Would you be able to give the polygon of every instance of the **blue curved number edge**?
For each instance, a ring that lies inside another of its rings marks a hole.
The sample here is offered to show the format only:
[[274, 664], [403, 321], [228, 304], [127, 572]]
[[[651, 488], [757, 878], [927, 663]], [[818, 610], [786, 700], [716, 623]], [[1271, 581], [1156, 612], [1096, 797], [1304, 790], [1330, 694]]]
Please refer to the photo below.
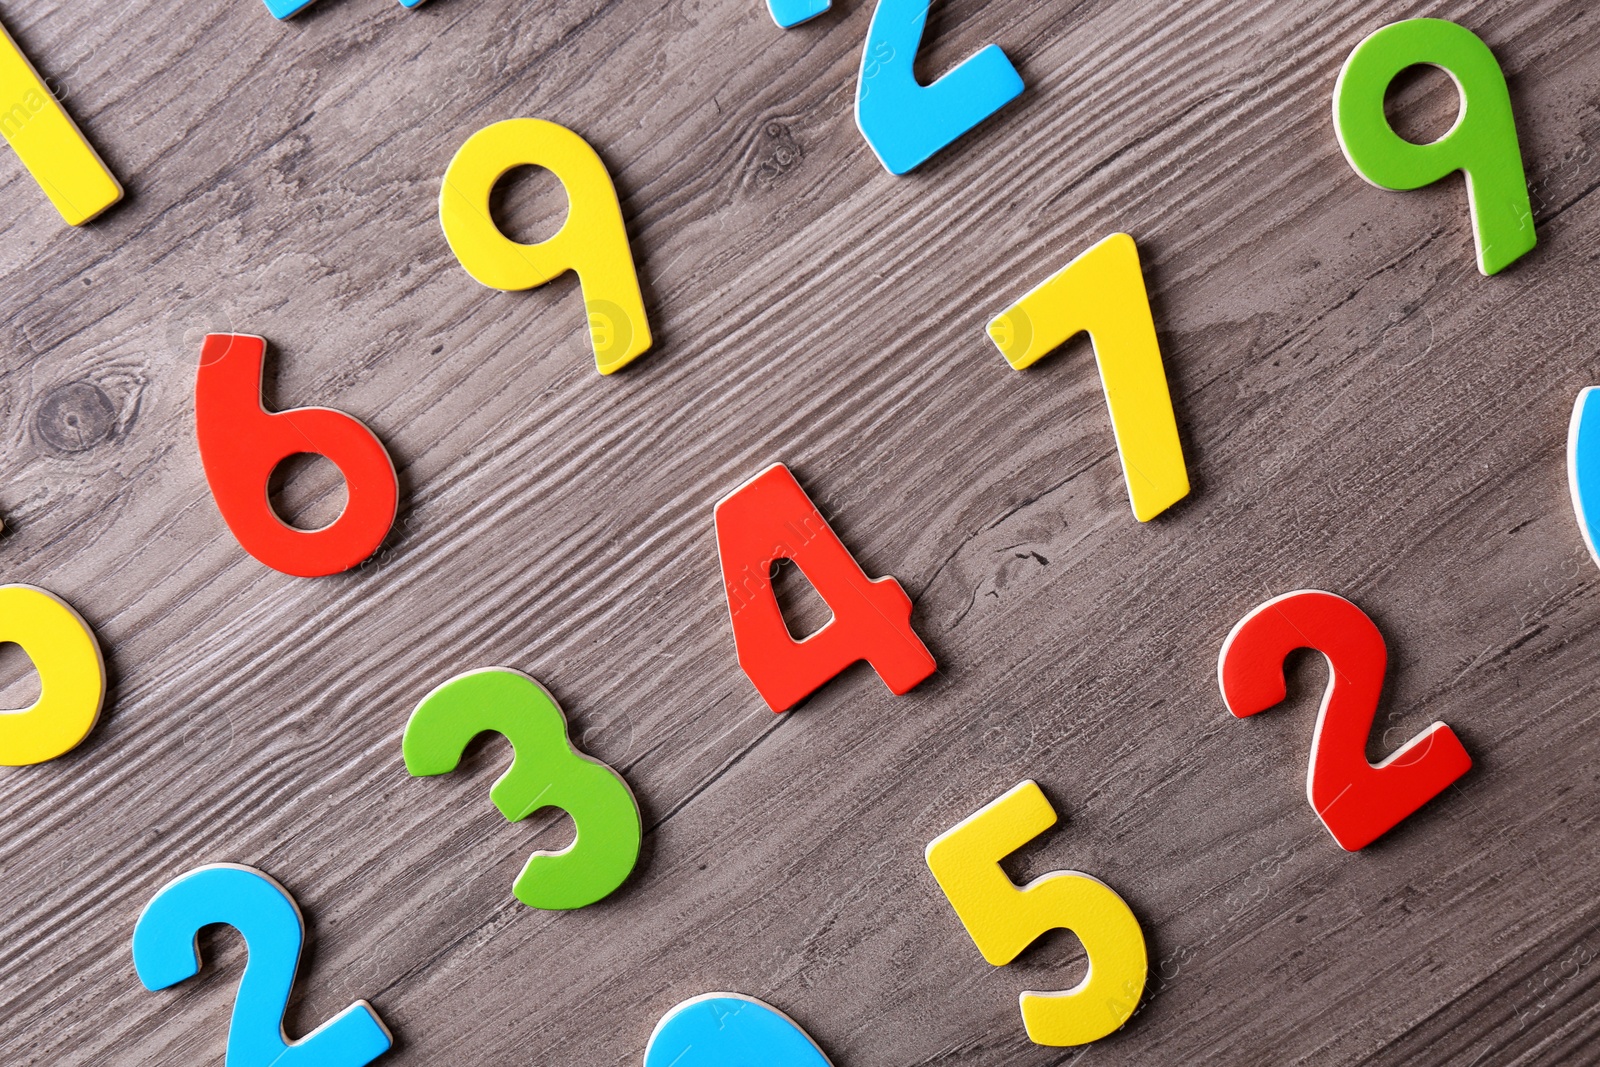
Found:
[[226, 1067], [362, 1067], [390, 1048], [393, 1038], [367, 1002], [358, 1001], [298, 1042], [288, 1042], [282, 1023], [304, 940], [304, 920], [296, 903], [283, 887], [259, 870], [235, 864], [212, 864], [197, 868], [164, 885], [146, 906], [135, 927], [132, 949], [136, 972], [147, 990], [166, 989], [198, 974], [201, 964], [197, 935], [206, 926], [222, 924], [234, 927], [245, 939], [248, 957], [234, 1006], [227, 1046]]
[[648, 1041], [643, 1067], [831, 1067], [828, 1059], [798, 1024], [772, 1006], [742, 994], [718, 992], [697, 996], [674, 1007], [660, 1020]]
[[788, 29], [801, 24], [829, 10], [831, 6], [830, 0], [767, 0], [768, 10], [775, 23], [781, 28]]
[[[265, 0], [266, 7], [275, 18], [286, 19], [296, 14], [310, 5], [316, 0]], [[405, 8], [414, 8], [420, 5], [424, 0], [398, 0]]]
[[917, 83], [912, 67], [928, 15], [929, 0], [879, 0], [868, 33], [858, 84], [856, 119], [859, 130], [887, 170], [897, 175], [907, 173], [1017, 97], [1025, 86], [1019, 74], [999, 46], [988, 44], [928, 87]]
[[1569, 427], [1567, 454], [1568, 480], [1574, 508], [1583, 539], [1592, 558], [1600, 565], [1600, 549], [1596, 539], [1600, 534], [1600, 389], [1589, 387], [1580, 392], [1575, 403]]

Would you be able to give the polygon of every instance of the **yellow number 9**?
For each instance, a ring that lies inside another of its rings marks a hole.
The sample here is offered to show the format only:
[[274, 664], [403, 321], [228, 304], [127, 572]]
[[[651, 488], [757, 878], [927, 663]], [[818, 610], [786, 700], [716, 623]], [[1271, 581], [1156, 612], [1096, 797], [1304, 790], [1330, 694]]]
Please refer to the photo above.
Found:
[[[448, 243], [464, 268], [478, 283], [504, 291], [526, 290], [543, 285], [571, 269], [578, 274], [585, 301], [598, 368], [603, 375], [618, 369], [651, 348], [652, 339], [618, 198], [605, 165], [593, 148], [574, 132], [544, 119], [522, 118], [500, 121], [471, 135], [447, 168], [440, 199], [441, 223]], [[565, 223], [555, 236], [535, 244], [522, 244], [507, 237], [492, 220], [489, 204], [492, 190], [501, 177], [521, 165], [541, 166], [554, 174], [564, 187], [570, 205]]]
[[54, 759], [73, 749], [86, 737], [98, 719], [105, 693], [105, 670], [100, 648], [86, 622], [64, 601], [43, 589], [18, 584], [0, 586], [0, 642], [13, 642], [22, 647], [40, 676], [41, 696], [29, 709], [0, 714], [0, 766], [26, 766]]

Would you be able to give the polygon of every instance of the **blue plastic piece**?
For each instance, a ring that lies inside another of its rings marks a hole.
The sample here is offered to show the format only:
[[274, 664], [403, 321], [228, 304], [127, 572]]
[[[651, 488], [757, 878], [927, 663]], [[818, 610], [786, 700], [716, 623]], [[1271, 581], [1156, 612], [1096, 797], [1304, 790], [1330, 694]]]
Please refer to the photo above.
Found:
[[[282, 19], [289, 18], [310, 5], [316, 0], [265, 0], [266, 7], [275, 18]], [[418, 7], [425, 0], [398, 0], [407, 9]]]
[[646, 1049], [643, 1067], [830, 1067], [829, 1061], [804, 1031], [784, 1014], [757, 1000], [737, 994], [712, 993], [678, 1004], [658, 1023]]
[[829, 10], [831, 6], [830, 0], [767, 0], [769, 11], [775, 23], [782, 28], [792, 28]]
[[1567, 456], [1569, 486], [1574, 508], [1584, 542], [1592, 558], [1600, 564], [1600, 546], [1596, 543], [1600, 532], [1600, 389], [1591, 387], [1583, 390], [1577, 398], [1569, 427]]
[[170, 987], [198, 974], [201, 962], [196, 936], [203, 927], [219, 924], [231, 925], [244, 936], [249, 959], [238, 988], [227, 1045], [226, 1067], [362, 1067], [390, 1048], [392, 1037], [371, 1008], [360, 1000], [298, 1042], [289, 1043], [281, 1026], [304, 939], [304, 923], [296, 904], [283, 888], [267, 876], [248, 867], [220, 864], [200, 867], [164, 886], [145, 908], [136, 925], [132, 945], [135, 968], [142, 983], [151, 991]]
[[930, 0], [879, 0], [868, 33], [858, 85], [856, 116], [859, 129], [884, 166], [893, 174], [906, 174], [1018, 96], [1025, 86], [1019, 74], [1000, 48], [990, 43], [928, 87], [917, 83], [912, 66], [923, 35]]

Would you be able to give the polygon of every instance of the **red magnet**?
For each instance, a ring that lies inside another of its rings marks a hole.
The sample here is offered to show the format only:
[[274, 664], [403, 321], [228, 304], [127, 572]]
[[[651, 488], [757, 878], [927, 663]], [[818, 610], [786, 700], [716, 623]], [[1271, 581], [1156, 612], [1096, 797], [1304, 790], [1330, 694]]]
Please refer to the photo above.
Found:
[[[335, 574], [356, 566], [378, 549], [394, 522], [399, 487], [392, 461], [380, 441], [361, 423], [346, 413], [324, 408], [300, 408], [270, 413], [261, 406], [261, 384], [266, 341], [253, 335], [215, 334], [205, 337], [195, 391], [195, 416], [199, 448], [208, 483], [224, 520], [244, 549], [262, 563], [286, 573], [307, 578]], [[280, 462], [296, 454], [321, 455], [338, 467], [347, 485], [347, 506], [337, 520], [320, 530], [300, 530], [285, 524], [271, 508], [267, 480]]]
[[1330, 664], [1330, 677], [1313, 736], [1307, 783], [1308, 800], [1338, 844], [1350, 852], [1364, 847], [1405, 819], [1471, 769], [1470, 757], [1449, 725], [1434, 723], [1375, 766], [1364, 756], [1386, 672], [1386, 645], [1377, 627], [1366, 614], [1346, 599], [1321, 591], [1294, 591], [1254, 609], [1231, 632], [1219, 657], [1219, 679], [1226, 706], [1241, 719], [1276, 706], [1286, 698], [1285, 658], [1302, 647], [1321, 652]]
[[[853, 663], [866, 659], [895, 695], [907, 693], [936, 670], [935, 660], [910, 626], [911, 600], [893, 577], [870, 581], [784, 464], [774, 464], [717, 504], [715, 511], [717, 540], [739, 663], [774, 712], [787, 711]], [[771, 585], [771, 564], [780, 558], [794, 562], [832, 610], [833, 620], [806, 639], [795, 642], [786, 625]]]

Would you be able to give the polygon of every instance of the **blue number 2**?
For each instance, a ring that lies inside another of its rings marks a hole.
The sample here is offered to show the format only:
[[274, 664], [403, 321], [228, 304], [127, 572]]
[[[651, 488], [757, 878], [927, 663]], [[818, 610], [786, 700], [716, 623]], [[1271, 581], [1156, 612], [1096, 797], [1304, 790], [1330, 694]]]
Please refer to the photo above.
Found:
[[1018, 96], [1025, 86], [1020, 76], [998, 45], [989, 44], [929, 86], [918, 84], [912, 69], [927, 18], [930, 0], [879, 0], [868, 33], [860, 74], [856, 104], [856, 125], [888, 171], [904, 175]]
[[142, 983], [150, 990], [164, 989], [197, 975], [201, 964], [197, 936], [201, 928], [220, 923], [236, 928], [246, 940], [248, 959], [235, 1002], [226, 1053], [226, 1067], [363, 1067], [391, 1047], [391, 1035], [367, 1003], [360, 1000], [298, 1042], [289, 1043], [281, 1026], [304, 939], [304, 921], [292, 897], [272, 879], [251, 868], [229, 864], [202, 866], [165, 885], [145, 908], [135, 927], [132, 946], [135, 968]]

